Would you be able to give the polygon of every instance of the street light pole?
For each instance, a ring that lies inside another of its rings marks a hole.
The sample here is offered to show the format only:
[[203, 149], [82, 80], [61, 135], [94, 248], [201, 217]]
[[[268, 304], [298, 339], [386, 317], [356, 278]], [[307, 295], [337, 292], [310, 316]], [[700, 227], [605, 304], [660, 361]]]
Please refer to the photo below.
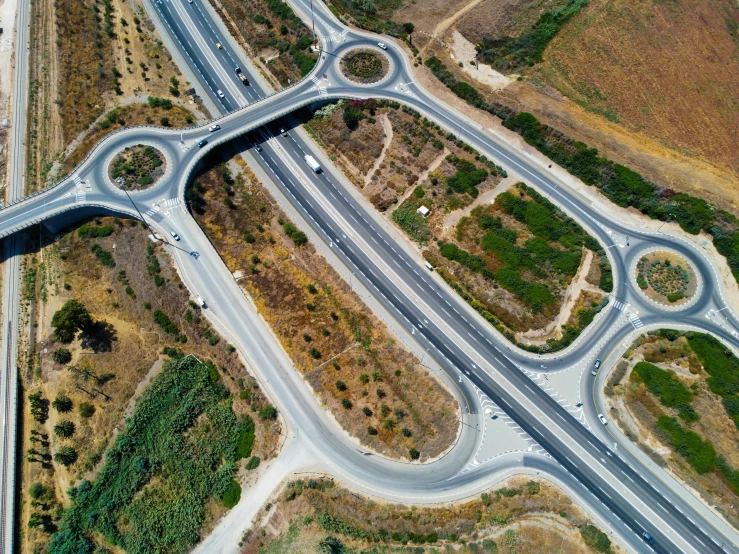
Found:
[[313, 39], [313, 43], [314, 51], [316, 48], [316, 38], [315, 25], [313, 7], [313, 0], [310, 1], [311, 16], [312, 26]]

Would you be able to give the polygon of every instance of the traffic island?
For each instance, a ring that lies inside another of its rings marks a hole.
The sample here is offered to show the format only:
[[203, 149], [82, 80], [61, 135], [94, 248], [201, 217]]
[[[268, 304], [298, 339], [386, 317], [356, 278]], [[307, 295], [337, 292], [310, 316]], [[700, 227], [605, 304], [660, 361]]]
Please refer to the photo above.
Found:
[[641, 257], [636, 265], [636, 278], [639, 289], [651, 300], [658, 303], [673, 306], [680, 306], [690, 301], [695, 295], [697, 288], [697, 280], [695, 272], [690, 263], [684, 258], [672, 252], [661, 250], [657, 250], [648, 253]]
[[388, 58], [375, 50], [365, 48], [352, 50], [349, 53], [342, 57], [340, 65], [343, 76], [355, 83], [362, 84], [373, 84], [382, 80], [388, 73], [390, 67], [390, 63]]
[[151, 146], [139, 144], [125, 149], [114, 158], [109, 167], [109, 177], [114, 184], [130, 191], [139, 191], [147, 189], [153, 186], [166, 174], [166, 158], [162, 152]]

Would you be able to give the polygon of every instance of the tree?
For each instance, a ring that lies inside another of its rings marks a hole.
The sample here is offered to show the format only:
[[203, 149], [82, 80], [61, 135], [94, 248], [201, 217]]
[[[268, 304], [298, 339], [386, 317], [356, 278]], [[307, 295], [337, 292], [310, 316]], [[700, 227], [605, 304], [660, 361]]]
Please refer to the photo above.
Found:
[[61, 438], [70, 438], [74, 435], [75, 431], [75, 426], [73, 422], [68, 420], [62, 420], [54, 426], [54, 433]]
[[52, 357], [55, 363], [62, 364], [67, 364], [72, 360], [72, 355], [69, 349], [64, 348], [60, 348], [53, 353]]
[[325, 554], [343, 554], [346, 552], [346, 548], [340, 539], [336, 537], [332, 536], [327, 536], [319, 542], [318, 547], [320, 553]]
[[349, 107], [344, 109], [343, 116], [343, 120], [348, 129], [353, 131], [353, 130], [357, 129], [360, 119], [362, 119], [362, 112], [358, 109], [353, 107]]
[[69, 446], [62, 446], [59, 450], [54, 456], [54, 460], [59, 463], [67, 467], [71, 466], [73, 464], [77, 461], [78, 455], [75, 449]]
[[72, 400], [68, 396], [61, 394], [59, 394], [52, 403], [52, 405], [58, 412], [62, 413], [66, 413], [71, 411], [73, 406]]
[[347, 390], [347, 386], [342, 380], [338, 380], [336, 383], [336, 388], [340, 391], [345, 391]]
[[32, 498], [37, 500], [43, 497], [47, 493], [47, 489], [44, 485], [39, 482], [33, 482], [29, 488], [29, 494]]
[[54, 336], [57, 341], [64, 343], [69, 343], [73, 341], [77, 332], [89, 328], [92, 324], [92, 318], [83, 304], [75, 299], [71, 299], [64, 304], [54, 315], [50, 324], [54, 327]]
[[403, 29], [405, 33], [409, 35], [413, 33], [415, 27], [413, 23], [409, 22], [407, 22], [402, 24]]
[[79, 405], [79, 412], [81, 417], [86, 418], [90, 418], [95, 412], [95, 407], [91, 403], [84, 402]]
[[417, 449], [413, 448], [411, 448], [409, 452], [410, 456], [411, 459], [415, 460], [419, 459], [420, 455], [420, 453]]

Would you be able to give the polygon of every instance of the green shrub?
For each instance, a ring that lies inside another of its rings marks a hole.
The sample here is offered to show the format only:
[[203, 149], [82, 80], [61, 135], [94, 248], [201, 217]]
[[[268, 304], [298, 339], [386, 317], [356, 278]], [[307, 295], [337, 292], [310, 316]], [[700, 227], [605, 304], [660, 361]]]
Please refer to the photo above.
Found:
[[304, 246], [308, 241], [307, 236], [302, 231], [298, 230], [293, 223], [289, 221], [286, 221], [282, 223], [283, 230], [285, 233], [293, 242], [297, 247]]
[[679, 405], [691, 403], [693, 396], [689, 389], [682, 383], [672, 371], [665, 370], [647, 362], [639, 362], [634, 367], [633, 372], [643, 381], [650, 392], [659, 398], [662, 404], [668, 407], [675, 407]]
[[611, 542], [607, 535], [591, 524], [587, 523], [579, 528], [582, 537], [587, 546], [588, 546], [597, 552], [601, 552], [606, 553], [611, 552]]
[[78, 409], [81, 417], [86, 418], [90, 418], [95, 413], [95, 409], [94, 405], [86, 402], [81, 402]]
[[259, 410], [258, 415], [261, 420], [275, 420], [277, 416], [277, 411], [275, 407], [270, 404], [266, 404]]
[[256, 469], [260, 464], [260, 458], [256, 456], [252, 456], [248, 461], [245, 466], [246, 469], [250, 471]]
[[244, 418], [239, 426], [239, 433], [236, 454], [237, 459], [248, 458], [251, 454], [255, 438], [255, 427], [253, 419], [249, 415], [245, 415]]
[[392, 219], [396, 223], [413, 239], [421, 243], [427, 242], [431, 237], [431, 231], [427, 220], [415, 210], [421, 205], [415, 200], [408, 198], [400, 206], [396, 208], [392, 215]]
[[711, 471], [715, 468], [717, 455], [715, 450], [710, 441], [703, 441], [699, 435], [692, 431], [684, 429], [676, 419], [665, 416], [661, 416], [658, 421], [656, 426], [657, 430], [662, 432], [667, 440], [679, 454], [683, 456], [686, 460], [696, 472], [702, 475]]
[[103, 238], [108, 236], [112, 234], [114, 230], [112, 226], [108, 225], [104, 226], [94, 226], [86, 223], [79, 227], [77, 231], [78, 236], [85, 239], [94, 238]]
[[240, 485], [237, 481], [232, 479], [227, 488], [225, 492], [221, 497], [222, 502], [225, 508], [230, 509], [236, 505], [240, 499], [242, 490]]
[[53, 353], [52, 357], [55, 363], [62, 364], [62, 365], [67, 364], [71, 361], [72, 357], [71, 350], [64, 348], [60, 348]]
[[[63, 511], [58, 530], [48, 547], [49, 554], [65, 554], [71, 552], [92, 552], [94, 548], [91, 536], [98, 535], [121, 550], [134, 554], [141, 554], [158, 551], [165, 543], [169, 552], [186, 552], [197, 542], [205, 517], [205, 504], [209, 498], [223, 498], [236, 472], [236, 452], [238, 429], [223, 383], [211, 381], [205, 366], [192, 357], [170, 360], [142, 395], [123, 429], [116, 437], [94, 482], [83, 480], [69, 491], [71, 505]], [[74, 463], [77, 454], [60, 460], [61, 448], [54, 457], [61, 463]]]
[[105, 250], [98, 244], [92, 244], [91, 250], [103, 265], [109, 267], [114, 267], [116, 265], [111, 253]]
[[165, 331], [170, 334], [175, 335], [179, 334], [179, 331], [177, 327], [165, 313], [160, 310], [155, 310], [152, 314], [154, 321]]

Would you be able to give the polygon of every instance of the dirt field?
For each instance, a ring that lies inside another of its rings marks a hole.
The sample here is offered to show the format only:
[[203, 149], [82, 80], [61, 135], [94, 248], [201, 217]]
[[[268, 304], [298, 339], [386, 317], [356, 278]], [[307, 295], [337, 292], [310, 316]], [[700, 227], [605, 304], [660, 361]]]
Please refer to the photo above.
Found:
[[64, 162], [64, 151], [102, 114], [115, 106], [127, 103], [139, 93], [170, 97], [181, 97], [190, 85], [184, 80], [145, 14], [138, 0], [117, 0], [99, 6], [90, 0], [73, 0], [62, 3], [45, 0], [33, 4], [29, 100], [28, 159], [28, 190], [32, 191], [47, 185], [60, 175], [58, 171]]
[[[424, 552], [489, 553], [512, 554], [516, 552], [562, 552], [586, 554], [592, 552], [584, 537], [605, 537], [592, 527], [580, 509], [556, 487], [542, 480], [532, 481], [520, 477], [510, 479], [472, 501], [443, 507], [412, 507], [368, 499], [341, 487], [332, 481], [321, 479], [288, 482], [281, 490], [271, 504], [262, 522], [246, 536], [241, 554], [315, 553], [327, 536], [333, 536], [352, 551]], [[613, 553], [622, 552], [618, 546], [613, 545], [601, 551]], [[410, 543], [426, 546], [400, 546]]]
[[739, 430], [727, 413], [720, 396], [712, 392], [706, 380], [709, 376], [684, 336], [670, 339], [654, 334], [639, 339], [624, 361], [611, 373], [606, 390], [611, 416], [630, 439], [636, 442], [658, 463], [666, 467], [689, 487], [695, 490], [711, 505], [716, 507], [735, 527], [739, 526], [739, 515], [735, 507], [739, 501], [739, 497], [716, 469], [700, 476], [685, 458], [674, 451], [656, 429], [657, 420], [664, 415], [678, 418], [678, 406], [671, 408], [665, 406], [632, 372], [634, 365], [642, 360], [671, 371], [693, 394], [692, 407], [699, 416], [697, 421], [690, 423], [679, 420], [683, 426], [696, 433], [704, 440], [710, 441], [717, 454], [724, 457], [733, 468], [739, 467]]
[[[25, 409], [22, 448], [36, 451], [22, 466], [24, 552], [35, 552], [48, 542], [49, 535], [40, 529], [27, 529], [29, 513], [38, 509], [27, 500], [30, 483], [40, 482], [52, 491], [41, 511], [57, 520], [57, 506], [66, 506], [69, 501], [65, 491], [82, 478], [93, 479], [107, 447], [133, 409], [136, 400], [167, 358], [162, 353], [165, 347], [196, 355], [213, 361], [220, 369], [224, 381], [234, 395], [234, 410], [238, 413], [256, 411], [266, 403], [257, 383], [203, 319], [194, 303], [188, 304], [188, 296], [162, 247], [153, 245], [143, 228], [136, 222], [103, 218], [98, 225], [92, 221], [80, 228], [103, 230], [104, 238], [80, 238], [75, 228], [57, 238], [46, 236], [31, 279], [26, 268], [26, 293], [39, 299], [34, 321], [38, 340], [32, 370], [24, 376], [22, 397]], [[69, 299], [81, 300], [96, 322], [91, 331], [83, 333], [68, 346], [54, 340], [50, 323], [54, 313]], [[72, 410], [64, 413], [52, 406], [48, 407], [48, 421], [37, 423], [29, 413], [28, 394], [37, 392], [49, 403], [62, 393], [72, 400]], [[258, 425], [254, 453], [264, 459], [273, 455], [279, 436], [279, 424], [271, 421], [263, 422], [254, 417]], [[78, 452], [78, 460], [69, 468], [45, 458], [48, 452], [55, 454], [63, 444], [71, 446]], [[77, 428], [72, 439], [62, 440], [52, 429], [61, 420], [72, 421]], [[177, 336], [166, 331], [151, 317], [157, 310], [164, 311], [178, 330]], [[97, 245], [112, 256], [114, 267], [106, 267], [91, 250], [91, 245]], [[55, 363], [54, 355], [61, 347], [70, 350], [71, 362]], [[87, 418], [81, 414], [81, 403], [92, 404], [94, 412]], [[162, 279], [161, 287], [156, 285], [154, 274]]]
[[568, 0], [506, 0], [500, 1], [484, 0], [461, 17], [456, 23], [456, 27], [467, 39], [476, 44], [486, 37], [515, 37], [528, 30], [538, 19], [543, 12], [554, 10], [566, 4]]
[[[485, 249], [482, 239], [488, 231], [477, 223], [479, 217], [469, 217], [479, 212], [488, 217], [501, 218], [502, 226], [513, 234], [515, 244], [522, 248], [534, 236], [525, 223], [504, 212], [494, 204], [501, 178], [498, 170], [457, 140], [411, 112], [391, 105], [354, 103], [330, 106], [319, 110], [306, 127], [368, 200], [424, 248], [424, 255], [461, 294], [492, 317], [491, 321], [512, 339], [545, 348], [548, 340], [558, 341], [568, 334], [567, 328], [580, 329], [580, 314], [600, 304], [604, 293], [599, 287], [602, 257], [596, 254], [588, 257], [587, 267], [582, 267], [582, 283], [571, 287], [575, 267], [570, 267], [567, 274], [537, 270], [537, 277], [528, 271], [524, 278], [547, 287], [553, 297], [551, 302], [534, 307], [493, 280], [492, 275], [506, 265], [501, 257]], [[441, 255], [445, 243], [453, 243], [481, 260], [485, 271], [473, 271]], [[361, 109], [361, 116], [354, 130], [346, 123], [346, 112]], [[478, 184], [470, 188], [465, 184], [481, 170], [487, 171]], [[431, 212], [426, 219], [415, 213], [422, 205]], [[591, 285], [583, 282], [592, 269], [596, 274]], [[582, 289], [588, 289], [588, 302], [579, 302]], [[520, 188], [510, 186], [523, 196]]]
[[437, 456], [451, 446], [458, 430], [458, 407], [446, 388], [401, 345], [314, 249], [284, 216], [249, 168], [212, 158], [213, 168], [198, 177], [188, 197], [196, 217], [232, 272], [240, 271], [245, 275], [239, 282], [247, 291], [298, 369], [339, 424], [364, 445], [389, 456], [426, 459]]

